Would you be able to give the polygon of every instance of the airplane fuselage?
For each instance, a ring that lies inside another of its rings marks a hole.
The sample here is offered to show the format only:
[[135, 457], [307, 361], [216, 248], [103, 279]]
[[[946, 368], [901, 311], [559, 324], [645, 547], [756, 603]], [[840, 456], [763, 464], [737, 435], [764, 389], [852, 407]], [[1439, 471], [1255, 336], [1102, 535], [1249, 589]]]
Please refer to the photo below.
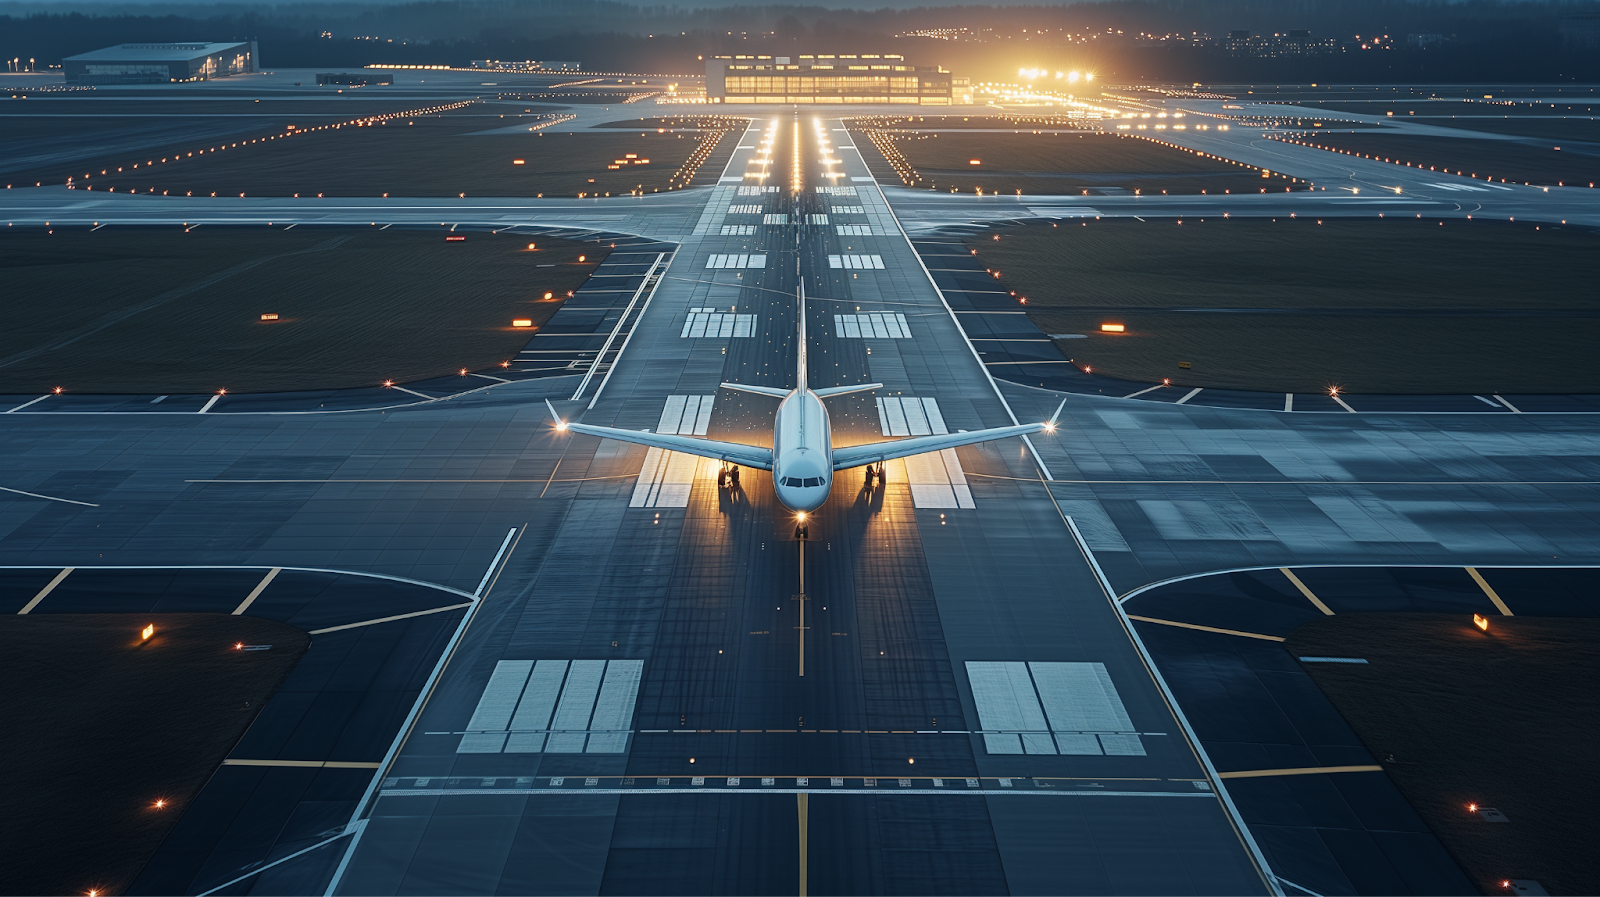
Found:
[[789, 511], [813, 512], [826, 501], [831, 489], [833, 466], [830, 425], [827, 411], [821, 399], [807, 388], [792, 392], [782, 400], [776, 415], [773, 445], [773, 479], [777, 498]]

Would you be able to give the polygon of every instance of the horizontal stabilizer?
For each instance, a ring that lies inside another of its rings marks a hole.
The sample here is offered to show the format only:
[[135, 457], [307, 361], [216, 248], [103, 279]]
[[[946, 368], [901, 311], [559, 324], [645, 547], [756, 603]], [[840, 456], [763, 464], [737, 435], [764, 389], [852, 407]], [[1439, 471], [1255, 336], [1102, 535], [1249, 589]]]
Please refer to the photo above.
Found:
[[866, 384], [833, 387], [813, 390], [818, 397], [829, 397], [884, 388], [882, 383], [870, 383]]
[[779, 398], [786, 398], [793, 390], [779, 388], [729, 383], [722, 383], [720, 387], [732, 390], [771, 396]]

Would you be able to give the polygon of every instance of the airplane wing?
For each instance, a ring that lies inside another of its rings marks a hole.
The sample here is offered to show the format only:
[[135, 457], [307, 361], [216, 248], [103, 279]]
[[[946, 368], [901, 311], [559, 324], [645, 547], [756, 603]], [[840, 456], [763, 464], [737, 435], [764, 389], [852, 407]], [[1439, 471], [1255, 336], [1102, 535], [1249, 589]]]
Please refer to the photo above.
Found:
[[1047, 422], [910, 438], [833, 449], [833, 470], [842, 470], [874, 463], [994, 440], [1054, 430], [1065, 403], [1064, 399], [1053, 416]]
[[842, 470], [874, 463], [978, 443], [1039, 432], [1046, 429], [1045, 423], [1032, 424], [909, 438], [833, 449], [833, 470]]
[[673, 435], [572, 423], [564, 425], [569, 431], [709, 458], [748, 467], [770, 470], [773, 464], [771, 449], [686, 436]]

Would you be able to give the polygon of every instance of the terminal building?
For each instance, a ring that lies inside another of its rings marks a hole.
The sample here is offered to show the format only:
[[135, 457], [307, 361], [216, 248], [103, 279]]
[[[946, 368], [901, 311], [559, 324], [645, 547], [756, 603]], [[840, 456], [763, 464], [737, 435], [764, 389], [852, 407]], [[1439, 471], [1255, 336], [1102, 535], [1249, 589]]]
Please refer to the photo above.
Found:
[[864, 54], [860, 55], [742, 56], [718, 56], [707, 59], [706, 94], [708, 103], [754, 103], [799, 104], [830, 103], [952, 105], [952, 73], [936, 66], [910, 66], [901, 55]]
[[68, 57], [63, 60], [64, 75], [68, 82], [83, 84], [138, 84], [198, 81], [259, 71], [258, 49], [255, 41], [227, 43], [129, 43]]

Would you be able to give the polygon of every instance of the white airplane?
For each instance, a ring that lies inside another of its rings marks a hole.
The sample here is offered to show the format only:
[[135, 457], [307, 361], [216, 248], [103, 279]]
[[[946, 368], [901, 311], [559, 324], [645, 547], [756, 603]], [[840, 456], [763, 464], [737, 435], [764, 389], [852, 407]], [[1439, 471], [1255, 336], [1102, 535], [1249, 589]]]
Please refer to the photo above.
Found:
[[722, 382], [723, 388], [781, 398], [776, 415], [772, 449], [700, 438], [564, 422], [546, 399], [557, 429], [663, 449], [771, 471], [778, 501], [796, 514], [803, 530], [807, 515], [821, 506], [830, 494], [834, 472], [868, 465], [868, 485], [876, 475], [881, 481], [883, 461], [1038, 432], [1053, 432], [1065, 401], [1047, 422], [910, 438], [838, 448], [834, 448], [824, 398], [883, 388], [879, 383], [811, 389], [808, 385], [804, 287], [799, 289], [799, 334], [796, 385], [793, 390]]

